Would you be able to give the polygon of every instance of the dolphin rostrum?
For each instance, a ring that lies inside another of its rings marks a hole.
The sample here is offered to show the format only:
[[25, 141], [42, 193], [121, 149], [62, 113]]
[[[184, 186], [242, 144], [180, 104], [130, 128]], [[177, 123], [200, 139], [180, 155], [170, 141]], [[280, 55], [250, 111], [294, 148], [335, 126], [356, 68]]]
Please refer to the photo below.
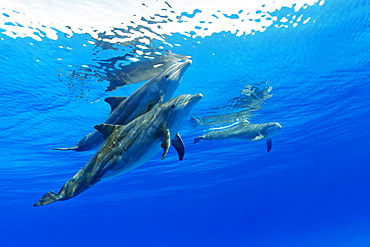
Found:
[[143, 164], [152, 158], [163, 148], [162, 160], [164, 159], [169, 149], [170, 141], [174, 139], [182, 124], [193, 108], [202, 98], [202, 94], [190, 95], [185, 94], [177, 97], [140, 116], [126, 125], [121, 125], [101, 124], [94, 127], [106, 137], [104, 142], [99, 149], [94, 155], [72, 178], [67, 181], [58, 193], [50, 192], [46, 193], [34, 206], [38, 206], [48, 204], [57, 201], [61, 201], [69, 199], [79, 194], [93, 186], [101, 180], [127, 172]]
[[[128, 97], [109, 97], [104, 100], [111, 105], [111, 113], [105, 121], [104, 124], [110, 124], [125, 125], [137, 117], [153, 109], [156, 105], [161, 104], [170, 100], [179, 85], [184, 74], [187, 69], [191, 64], [191, 60], [186, 60], [183, 62], [175, 62], [165, 70], [143, 85]], [[80, 140], [75, 146], [68, 148], [52, 148], [55, 150], [65, 150], [86, 151], [98, 147], [103, 141], [103, 135], [98, 131], [93, 131]], [[178, 140], [182, 140], [178, 135]]]
[[267, 152], [271, 151], [272, 145], [271, 137], [278, 133], [282, 127], [279, 123], [275, 122], [268, 123], [264, 124], [252, 124], [247, 121], [242, 121], [237, 125], [233, 127], [207, 133], [194, 139], [194, 144], [202, 140], [211, 140], [228, 139], [240, 141], [255, 141], [265, 139], [267, 140]]

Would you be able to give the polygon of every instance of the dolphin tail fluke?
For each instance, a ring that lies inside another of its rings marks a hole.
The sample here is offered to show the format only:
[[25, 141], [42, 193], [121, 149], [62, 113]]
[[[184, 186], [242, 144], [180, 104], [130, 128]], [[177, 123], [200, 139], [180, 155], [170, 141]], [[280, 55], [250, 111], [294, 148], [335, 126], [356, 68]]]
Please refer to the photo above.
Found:
[[58, 195], [54, 192], [51, 191], [45, 194], [44, 195], [40, 200], [33, 205], [34, 206], [39, 206], [49, 204], [59, 200], [58, 197]]
[[200, 141], [205, 139], [202, 137], [196, 137], [198, 138], [194, 138], [194, 144], [199, 142]]
[[52, 148], [53, 150], [57, 150], [68, 151], [69, 150], [80, 151], [79, 148], [79, 146], [73, 146], [75, 147], [65, 148]]

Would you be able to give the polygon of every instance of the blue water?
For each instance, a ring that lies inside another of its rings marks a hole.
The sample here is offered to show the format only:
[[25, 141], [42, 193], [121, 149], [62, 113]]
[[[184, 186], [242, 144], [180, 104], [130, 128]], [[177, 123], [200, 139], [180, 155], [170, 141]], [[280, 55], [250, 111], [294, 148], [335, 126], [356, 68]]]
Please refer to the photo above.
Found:
[[[53, 27], [56, 38], [46, 36], [43, 23], [30, 22], [28, 26], [15, 18], [30, 14], [43, 6], [31, 6], [29, 12], [12, 7], [10, 1], [0, 10], [3, 18], [0, 29], [1, 112], [0, 180], [1, 187], [0, 246], [252, 246], [333, 246], [337, 247], [370, 246], [370, 143], [370, 96], [370, 14], [370, 2], [366, 0], [352, 1], [333, 0], [317, 2], [297, 10], [291, 5], [270, 13], [278, 19], [264, 30], [240, 34], [230, 29], [203, 36], [197, 34], [208, 22], [204, 18], [194, 30], [165, 35], [166, 39], [153, 38], [149, 45], [138, 41], [124, 45], [113, 41], [104, 43], [107, 47], [97, 46], [94, 34], [79, 32], [78, 22], [67, 35], [66, 28]], [[75, 198], [40, 207], [31, 207], [48, 190], [56, 191], [85, 164], [95, 151], [77, 152], [54, 151], [51, 147], [72, 146], [97, 124], [104, 122], [110, 108], [103, 100], [110, 95], [127, 96], [143, 84], [130, 84], [112, 92], [104, 92], [109, 83], [103, 76], [111, 70], [98, 66], [105, 61], [128, 54], [138, 58], [150, 48], [192, 56], [192, 63], [175, 95], [201, 93], [205, 96], [193, 111], [193, 117], [205, 118], [216, 115], [222, 116], [250, 108], [239, 108], [235, 100], [243, 98], [241, 91], [245, 85], [254, 85], [263, 91], [266, 85], [272, 89], [267, 98], [258, 101], [257, 109], [248, 112], [248, 120], [253, 123], [279, 122], [284, 128], [273, 138], [272, 152], [266, 153], [266, 142], [205, 141], [193, 145], [193, 138], [219, 126], [205, 125], [196, 126], [188, 119], [180, 131], [186, 147], [186, 157], [180, 163], [173, 148], [162, 162], [159, 155], [142, 166], [126, 174], [101, 182]], [[192, 11], [175, 8], [171, 2], [166, 2], [179, 17], [195, 18], [208, 10], [194, 7]], [[280, 21], [282, 17], [293, 19], [301, 15], [312, 18], [304, 24], [302, 20], [295, 26], [289, 22]], [[128, 22], [127, 17], [141, 15], [129, 9], [121, 15], [127, 18], [120, 23]], [[236, 19], [242, 11], [227, 13], [227, 18]], [[145, 5], [139, 5], [148, 10], [160, 2], [149, 2]], [[57, 12], [58, 2], [52, 1], [50, 9]], [[32, 30], [36, 35], [20, 35], [25, 30]], [[13, 27], [25, 28], [17, 33], [12, 33]], [[243, 4], [240, 9], [248, 12], [248, 4]], [[74, 6], [67, 3], [65, 7], [75, 10]], [[116, 1], [116, 7], [125, 4]], [[288, 27], [276, 28], [283, 23]], [[220, 8], [214, 15], [224, 12]], [[86, 8], [79, 8], [82, 15]], [[32, 29], [32, 24], [40, 27]]]

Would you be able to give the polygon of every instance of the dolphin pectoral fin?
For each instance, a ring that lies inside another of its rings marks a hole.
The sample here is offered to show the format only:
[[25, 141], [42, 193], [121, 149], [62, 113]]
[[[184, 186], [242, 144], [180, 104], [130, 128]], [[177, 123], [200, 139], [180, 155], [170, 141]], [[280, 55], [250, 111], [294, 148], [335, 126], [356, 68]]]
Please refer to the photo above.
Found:
[[155, 104], [149, 104], [147, 108], [147, 111], [145, 112], [148, 112], [154, 108]]
[[106, 97], [104, 101], [108, 103], [111, 107], [111, 112], [120, 104], [125, 100], [126, 100], [127, 97]]
[[93, 127], [100, 132], [103, 136], [104, 140], [105, 139], [111, 135], [115, 130], [121, 126], [122, 125], [105, 124], [100, 124]]
[[164, 103], [164, 95], [160, 96], [159, 95], [157, 99], [156, 97], [155, 101], [154, 99], [147, 105], [147, 109], [146, 112], [148, 112], [155, 108], [158, 105]]
[[268, 141], [266, 142], [267, 144], [267, 152], [269, 152], [271, 150], [272, 146], [272, 139], [270, 138], [266, 140]]
[[178, 154], [179, 158], [179, 159], [181, 162], [183, 158], [185, 153], [185, 148], [182, 140], [179, 134], [180, 133], [177, 133], [174, 139], [171, 140], [172, 145], [176, 150]]
[[257, 136], [253, 139], [250, 141], [256, 141], [264, 138], [265, 137], [261, 134]]
[[162, 155], [161, 160], [163, 160], [167, 154], [170, 146], [170, 133], [169, 129], [166, 128], [164, 131], [164, 136], [162, 141], [161, 146], [164, 150], [163, 154]]
[[58, 194], [57, 194], [54, 192], [51, 191], [45, 194], [44, 195], [40, 200], [33, 205], [34, 206], [39, 206], [49, 204], [59, 200], [58, 198]]
[[164, 103], [164, 95], [161, 96], [157, 98], [158, 99], [152, 101], [148, 106], [147, 111], [148, 112], [155, 108], [156, 106], [161, 104]]
[[51, 148], [54, 150], [60, 150], [65, 151], [72, 150], [79, 151], [79, 146], [73, 146], [75, 147], [65, 148]]

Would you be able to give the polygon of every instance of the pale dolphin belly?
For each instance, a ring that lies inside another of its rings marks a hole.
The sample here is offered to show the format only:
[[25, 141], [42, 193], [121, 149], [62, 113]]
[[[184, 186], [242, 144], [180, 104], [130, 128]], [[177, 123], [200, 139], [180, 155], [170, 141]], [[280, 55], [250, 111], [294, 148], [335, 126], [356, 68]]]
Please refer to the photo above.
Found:
[[152, 143], [145, 152], [141, 152], [144, 154], [139, 157], [139, 159], [135, 159], [135, 155], [126, 155], [114, 164], [114, 169], [107, 170], [103, 176], [102, 175], [102, 179], [105, 179], [117, 176], [130, 171], [142, 165], [151, 159], [157, 154], [159, 153], [161, 149], [159, 140], [158, 142]]

